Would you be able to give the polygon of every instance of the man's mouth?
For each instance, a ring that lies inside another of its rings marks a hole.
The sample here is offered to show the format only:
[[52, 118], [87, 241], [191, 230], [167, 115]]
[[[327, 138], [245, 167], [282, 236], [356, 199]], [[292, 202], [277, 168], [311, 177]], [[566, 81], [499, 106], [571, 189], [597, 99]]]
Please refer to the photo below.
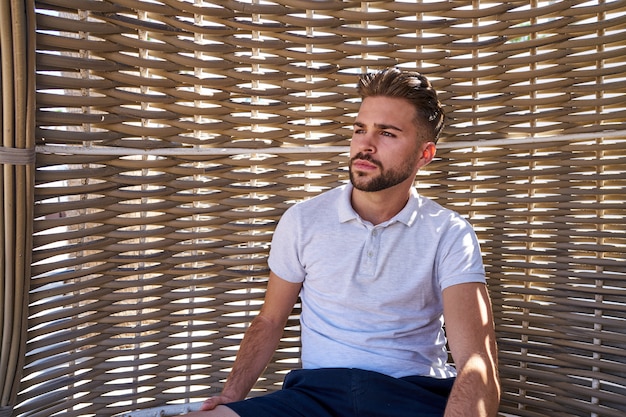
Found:
[[352, 161], [352, 167], [355, 169], [364, 171], [377, 169], [378, 167], [377, 165], [369, 161], [368, 161], [361, 159], [357, 159]]
[[366, 154], [357, 154], [352, 158], [351, 162], [351, 166], [355, 169], [367, 171], [368, 170], [374, 170], [378, 168], [382, 168], [380, 162], [373, 159], [370, 155]]

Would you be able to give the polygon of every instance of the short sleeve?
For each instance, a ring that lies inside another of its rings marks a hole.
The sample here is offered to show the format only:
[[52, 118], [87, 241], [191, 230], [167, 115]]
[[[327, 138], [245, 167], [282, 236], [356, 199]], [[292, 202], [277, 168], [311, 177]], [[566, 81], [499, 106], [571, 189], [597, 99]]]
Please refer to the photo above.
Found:
[[271, 270], [281, 278], [289, 282], [298, 283], [304, 281], [305, 275], [305, 270], [300, 260], [301, 258], [299, 239], [301, 235], [300, 230], [300, 225], [298, 213], [298, 204], [288, 209], [281, 218], [276, 228], [272, 239], [268, 263]]
[[436, 265], [436, 275], [438, 279], [441, 290], [453, 285], [471, 282], [486, 282], [485, 274], [479, 242], [473, 229], [469, 222], [456, 214], [452, 219], [440, 242]]

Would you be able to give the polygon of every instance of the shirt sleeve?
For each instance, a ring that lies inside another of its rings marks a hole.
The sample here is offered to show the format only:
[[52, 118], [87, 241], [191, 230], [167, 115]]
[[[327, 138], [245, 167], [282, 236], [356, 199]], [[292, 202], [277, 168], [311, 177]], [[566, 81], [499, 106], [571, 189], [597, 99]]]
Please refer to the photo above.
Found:
[[301, 259], [299, 239], [300, 235], [300, 225], [298, 213], [298, 204], [288, 209], [281, 218], [273, 234], [268, 261], [270, 270], [283, 279], [289, 282], [296, 283], [303, 282], [305, 277], [305, 270], [300, 260]]
[[440, 242], [440, 246], [437, 254], [436, 273], [441, 290], [453, 285], [471, 282], [486, 282], [485, 274], [479, 242], [473, 229], [469, 222], [460, 216], [456, 214], [452, 219]]

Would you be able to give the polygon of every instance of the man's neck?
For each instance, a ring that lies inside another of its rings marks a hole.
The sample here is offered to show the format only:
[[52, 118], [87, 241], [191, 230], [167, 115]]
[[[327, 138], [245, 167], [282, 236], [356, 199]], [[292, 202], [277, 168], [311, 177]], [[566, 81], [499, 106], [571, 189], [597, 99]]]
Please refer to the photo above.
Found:
[[351, 198], [351, 203], [353, 208], [361, 218], [375, 225], [380, 224], [389, 220], [397, 214], [405, 207], [410, 195], [410, 187], [402, 186], [401, 184], [378, 192], [366, 192], [353, 188]]

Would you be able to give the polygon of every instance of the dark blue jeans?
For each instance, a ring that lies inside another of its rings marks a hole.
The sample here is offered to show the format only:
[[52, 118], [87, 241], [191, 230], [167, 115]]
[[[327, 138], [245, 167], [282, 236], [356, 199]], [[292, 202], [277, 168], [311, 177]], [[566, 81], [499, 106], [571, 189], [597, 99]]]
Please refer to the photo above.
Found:
[[375, 372], [356, 369], [329, 368], [327, 369], [296, 370], [289, 373], [285, 379], [282, 390], [266, 395], [226, 405], [243, 417], [439, 417], [443, 416], [448, 397], [455, 378], [441, 379], [419, 376], [396, 378]]

